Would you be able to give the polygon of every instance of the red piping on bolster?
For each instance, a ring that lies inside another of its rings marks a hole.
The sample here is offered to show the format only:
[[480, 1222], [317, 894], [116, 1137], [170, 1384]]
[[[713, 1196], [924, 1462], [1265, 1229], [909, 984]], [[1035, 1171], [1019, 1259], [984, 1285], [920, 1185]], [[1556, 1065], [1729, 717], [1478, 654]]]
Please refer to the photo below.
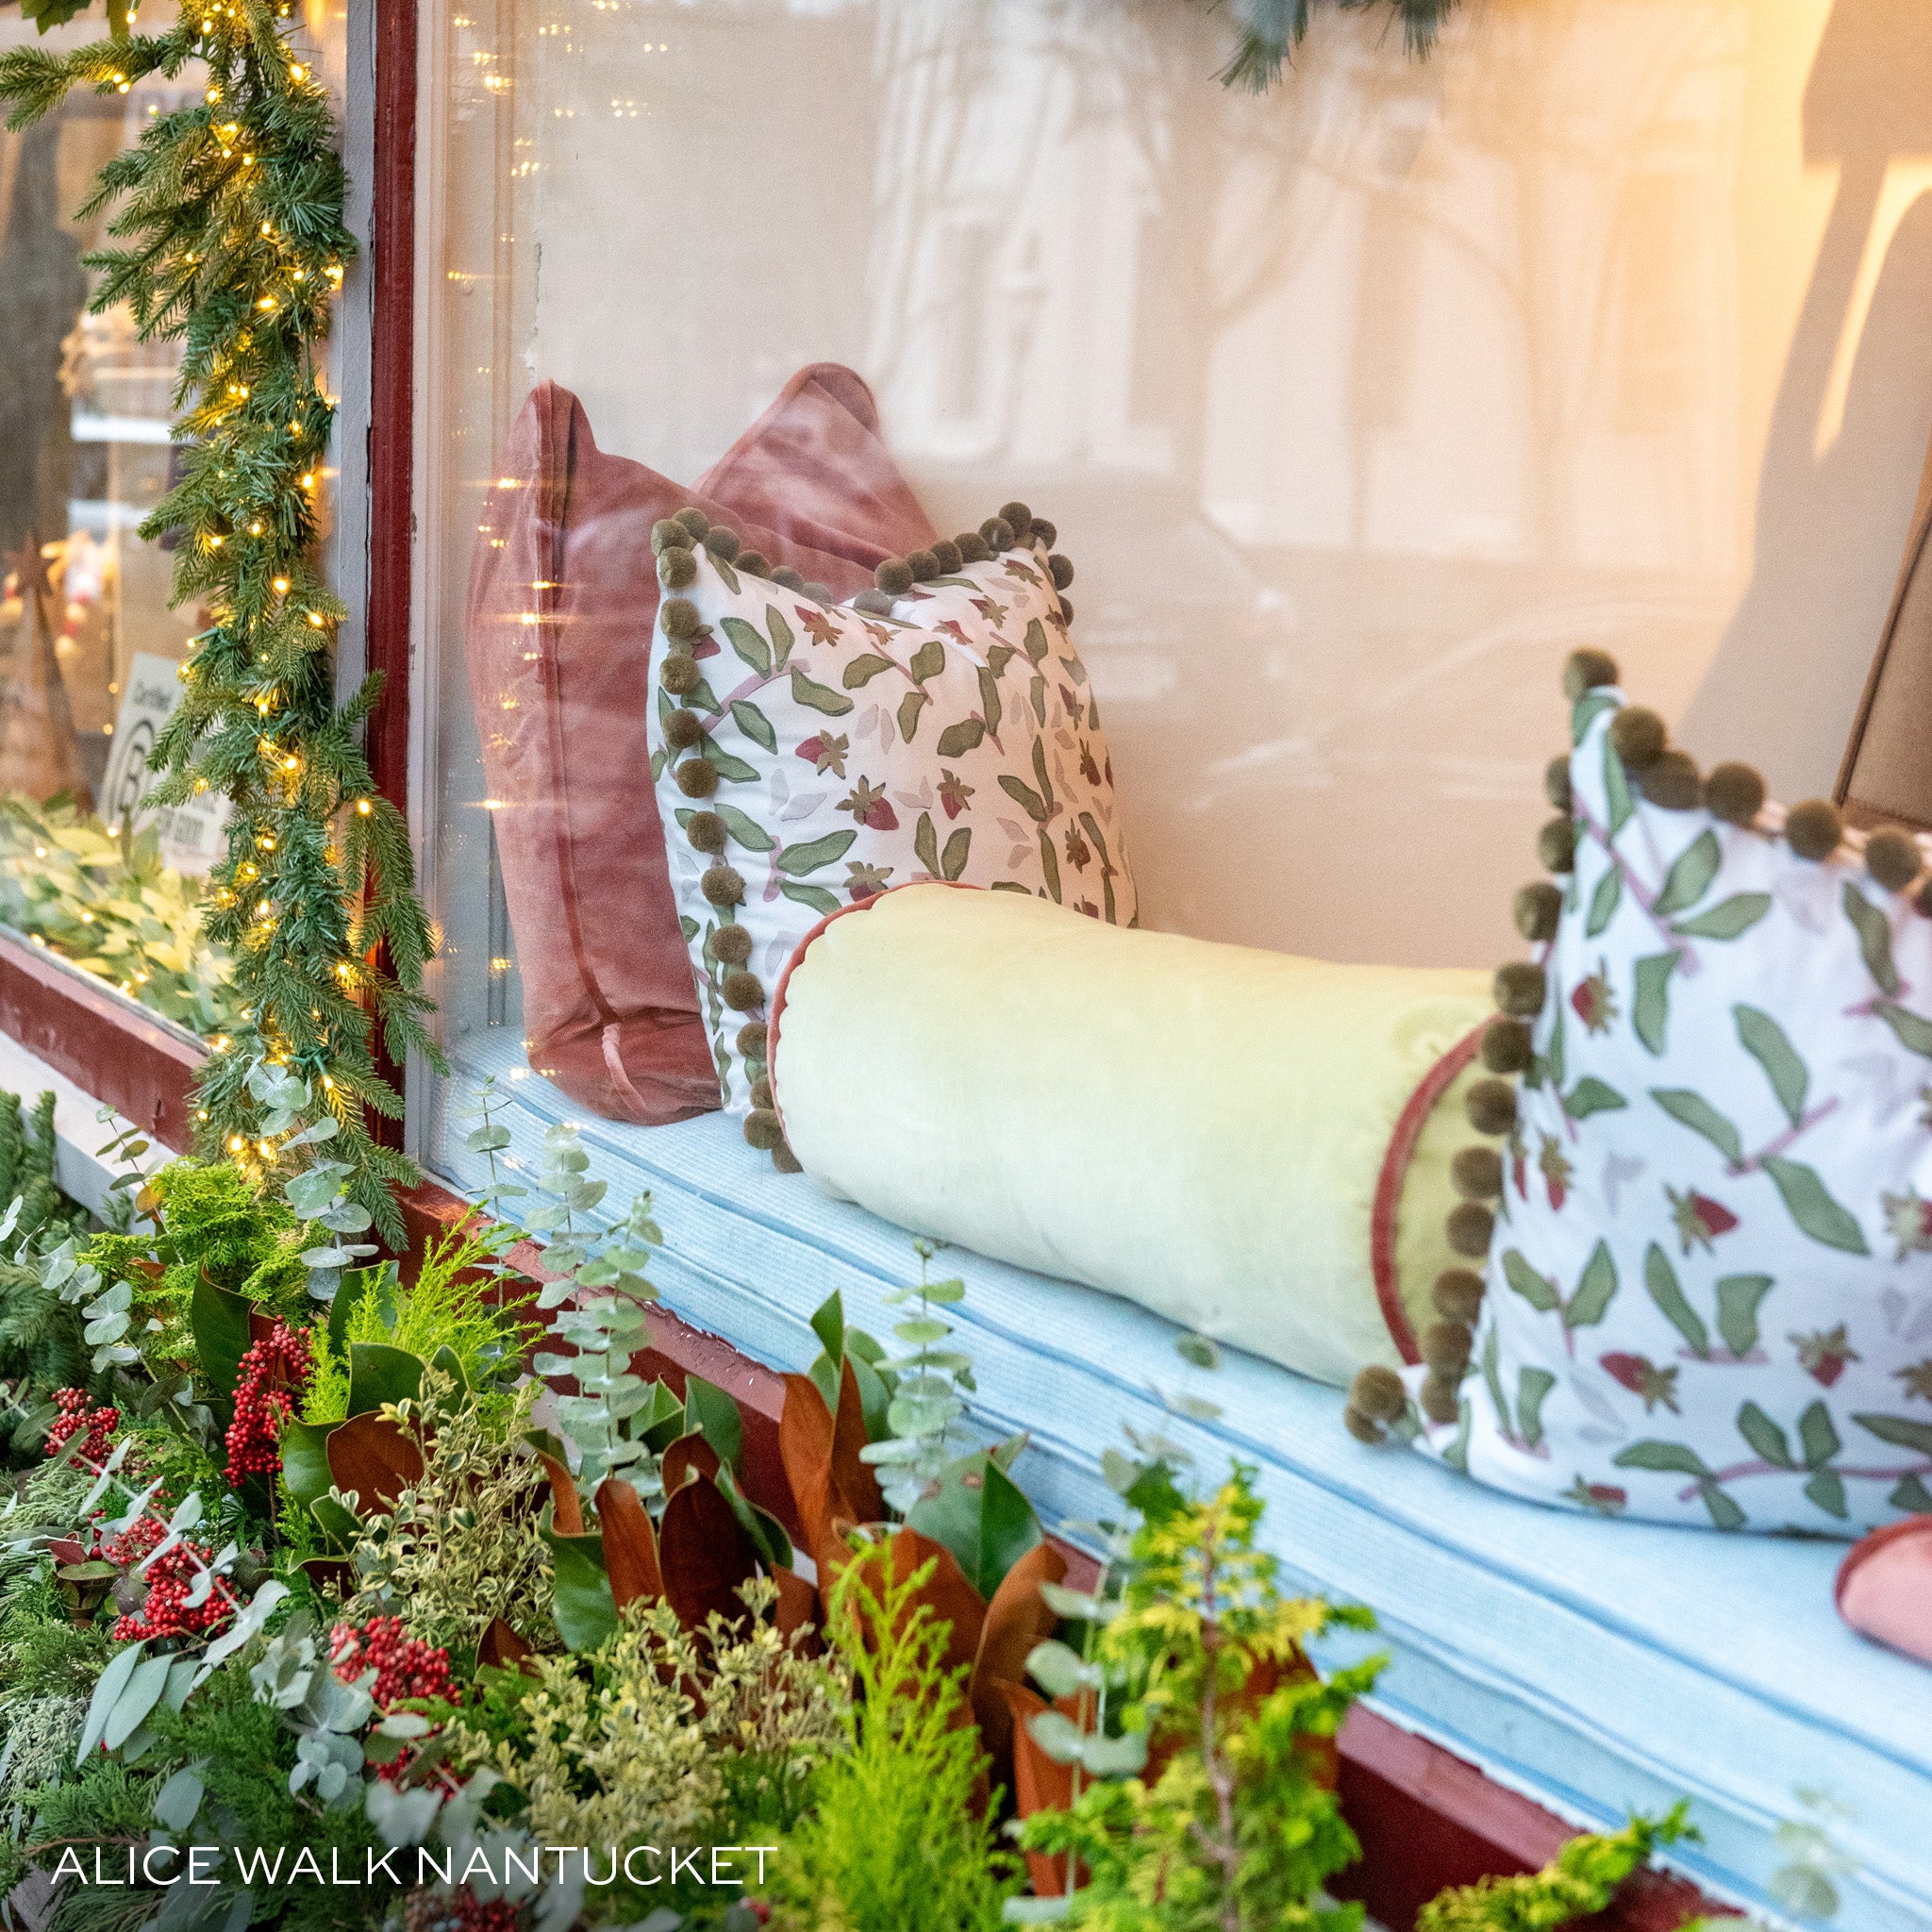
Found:
[[1381, 1167], [1371, 1210], [1371, 1264], [1376, 1296], [1391, 1338], [1405, 1363], [1420, 1364], [1420, 1349], [1401, 1296], [1395, 1263], [1396, 1220], [1404, 1183], [1424, 1126], [1447, 1090], [1476, 1057], [1487, 1022], [1441, 1056], [1415, 1090], [1396, 1122]]

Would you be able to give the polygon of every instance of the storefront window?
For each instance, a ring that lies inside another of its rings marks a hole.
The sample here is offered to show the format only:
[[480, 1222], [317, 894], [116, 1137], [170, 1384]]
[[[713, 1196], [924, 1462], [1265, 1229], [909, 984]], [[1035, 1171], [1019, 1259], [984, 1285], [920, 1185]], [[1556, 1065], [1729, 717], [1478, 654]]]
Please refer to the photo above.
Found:
[[[1427, 63], [1412, 61], [1379, 15], [1325, 13], [1281, 89], [1260, 99], [1217, 86], [1224, 20], [1177, 0], [430, 0], [423, 10], [419, 144], [419, 820], [444, 949], [439, 989], [446, 1043], [465, 1079], [558, 1077], [525, 1008], [590, 942], [564, 896], [525, 890], [531, 823], [573, 840], [589, 794], [607, 841], [651, 802], [648, 770], [610, 768], [610, 738], [560, 708], [541, 759], [525, 727], [544, 689], [477, 641], [493, 625], [570, 625], [585, 574], [649, 550], [649, 519], [553, 550], [561, 576], [496, 571], [523, 490], [547, 529], [573, 532], [590, 453], [693, 486], [808, 364], [842, 364], [870, 385], [885, 449], [938, 531], [967, 530], [1016, 494], [1052, 522], [1078, 574], [1071, 631], [1104, 714], [1143, 924], [1338, 959], [1478, 964], [1510, 953], [1509, 895], [1532, 873], [1544, 763], [1565, 741], [1557, 673], [1577, 645], [1600, 645], [1707, 757], [1753, 757], [1787, 797], [1827, 790], [1891, 581], [1923, 444], [1923, 414], [1893, 435], [1898, 397], [1932, 391], [1902, 357], [1901, 197], [1875, 133], [1835, 111], [1847, 50], [1822, 0], [1666, 0], [1466, 9]], [[1827, 469], [1872, 511], [1848, 543], [1803, 517]], [[424, 1153], [448, 1174], [464, 1167], [430, 1108]], [[610, 637], [642, 692], [644, 639]], [[535, 408], [558, 458], [532, 458]]]
[[[223, 845], [222, 813], [209, 806], [158, 810], [143, 802], [154, 781], [144, 759], [179, 693], [176, 673], [198, 625], [194, 608], [170, 608], [173, 547], [138, 530], [170, 486], [178, 342], [142, 341], [125, 306], [88, 311], [98, 276], [82, 257], [106, 242], [104, 218], [75, 219], [96, 172], [153, 117], [193, 94], [192, 75], [101, 98], [77, 94], [61, 111], [25, 132], [0, 135], [0, 923], [182, 1026], [211, 1035], [229, 1019], [226, 963], [199, 933], [200, 884]], [[15, 19], [0, 28], [9, 43], [35, 41], [32, 25]], [[55, 45], [83, 32], [79, 23], [56, 36]]]

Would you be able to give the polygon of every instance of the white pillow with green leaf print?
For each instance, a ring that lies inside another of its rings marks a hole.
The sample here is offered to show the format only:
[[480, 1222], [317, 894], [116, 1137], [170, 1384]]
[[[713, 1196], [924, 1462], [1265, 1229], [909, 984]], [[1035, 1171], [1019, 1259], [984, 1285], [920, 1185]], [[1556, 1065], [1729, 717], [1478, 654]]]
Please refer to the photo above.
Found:
[[[1640, 788], [1611, 741], [1622, 695], [1598, 688], [1579, 699], [1568, 785], [1574, 851], [1543, 966], [1542, 995], [1506, 1144], [1485, 1287], [1456, 1422], [1432, 1423], [1412, 1407], [1402, 1432], [1483, 1481], [1549, 1504], [1722, 1528], [1852, 1535], [1903, 1513], [1932, 1509], [1932, 929], [1918, 898], [1876, 883], [1825, 806], [1803, 808], [1824, 835], [1800, 837], [1800, 813], [1752, 806], [1724, 823], [1705, 808], [1689, 760]], [[1882, 869], [1907, 884], [1921, 859], [1907, 843]], [[1545, 833], [1545, 854], [1569, 859], [1561, 822]]]
[[896, 601], [868, 592], [865, 608], [823, 603], [751, 569], [727, 539], [723, 552], [698, 544], [661, 605], [654, 646], [653, 768], [662, 813], [684, 832], [668, 840], [673, 885], [712, 1040], [726, 1109], [765, 1111], [761, 1039], [768, 1001], [792, 951], [822, 918], [898, 884], [935, 880], [1041, 895], [1122, 925], [1135, 923], [1138, 904], [1123, 847], [1107, 744], [1043, 544], [1023, 543], [901, 586]]

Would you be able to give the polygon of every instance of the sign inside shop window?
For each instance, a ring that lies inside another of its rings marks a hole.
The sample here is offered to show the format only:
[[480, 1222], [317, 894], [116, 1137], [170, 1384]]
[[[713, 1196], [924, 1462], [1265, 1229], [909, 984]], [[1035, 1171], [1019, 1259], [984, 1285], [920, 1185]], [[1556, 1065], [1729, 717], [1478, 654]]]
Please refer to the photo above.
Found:
[[205, 877], [224, 851], [229, 803], [212, 791], [177, 806], [152, 806], [146, 803], [158, 778], [147, 762], [157, 739], [180, 700], [181, 690], [175, 660], [142, 652], [132, 657], [116, 723], [102, 791], [101, 814], [109, 828], [157, 826], [162, 863], [185, 875]]

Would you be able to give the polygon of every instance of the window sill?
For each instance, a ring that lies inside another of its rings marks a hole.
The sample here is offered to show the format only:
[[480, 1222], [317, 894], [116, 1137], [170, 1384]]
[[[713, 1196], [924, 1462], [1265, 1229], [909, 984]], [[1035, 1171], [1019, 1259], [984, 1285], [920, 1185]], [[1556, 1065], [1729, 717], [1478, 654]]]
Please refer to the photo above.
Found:
[[[169, 1149], [185, 1152], [192, 1143], [192, 1089], [208, 1050], [192, 1036], [18, 935], [0, 929], [0, 1031], [25, 1051], [25, 1058], [45, 1065], [82, 1094], [108, 1104]], [[23, 1095], [30, 1103], [38, 1088]], [[0, 1084], [13, 1085], [10, 1074]]]

